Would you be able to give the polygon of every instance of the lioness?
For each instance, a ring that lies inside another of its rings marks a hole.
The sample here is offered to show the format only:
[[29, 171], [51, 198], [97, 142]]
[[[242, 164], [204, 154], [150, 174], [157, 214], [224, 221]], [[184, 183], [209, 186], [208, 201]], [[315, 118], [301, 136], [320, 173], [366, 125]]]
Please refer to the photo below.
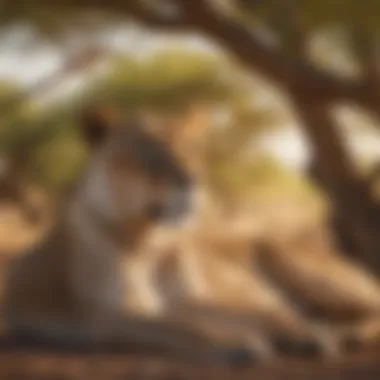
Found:
[[227, 344], [192, 328], [189, 324], [134, 315], [129, 311], [129, 292], [125, 269], [128, 253], [132, 252], [152, 226], [157, 223], [176, 222], [188, 213], [191, 199], [192, 180], [167, 146], [150, 134], [136, 121], [125, 122], [113, 121], [103, 113], [91, 110], [85, 113], [81, 126], [85, 138], [92, 152], [87, 168], [71, 193], [56, 224], [41, 242], [11, 264], [6, 278], [3, 305], [5, 321], [11, 335], [34, 337], [47, 342], [62, 344], [105, 344], [151, 346], [170, 351], [186, 358], [221, 363], [245, 363], [252, 359], [251, 351], [241, 345]]
[[223, 336], [233, 335], [260, 356], [271, 357], [280, 349], [281, 353], [329, 353], [338, 351], [338, 343], [327, 328], [305, 318], [289, 300], [280, 289], [269, 282], [259, 270], [251, 271], [250, 258], [255, 233], [255, 225], [250, 225], [250, 221], [240, 224], [240, 215], [226, 215], [212, 199], [212, 195], [207, 188], [207, 180], [203, 171], [205, 163], [202, 145], [209, 123], [203, 109], [193, 110], [184, 118], [179, 118], [168, 124], [156, 119], [150, 119], [152, 129], [158, 138], [170, 142], [173, 151], [178, 151], [193, 177], [196, 196], [193, 209], [193, 223], [182, 228], [172, 230], [165, 228], [154, 228], [145, 240], [130, 265], [130, 277], [134, 287], [133, 308], [144, 314], [157, 314], [191, 320], [195, 324], [206, 329], [210, 333]]
[[336, 333], [341, 334], [343, 340], [353, 343], [357, 346], [380, 342], [380, 282], [369, 268], [365, 268], [360, 264], [345, 255], [338, 249], [325, 220], [321, 220], [316, 224], [310, 224], [306, 223], [293, 230], [289, 224], [287, 229], [282, 226], [283, 234], [279, 232], [281, 228], [276, 229], [277, 233], [258, 241], [256, 249], [252, 255], [255, 261], [254, 268], [258, 267], [299, 306], [303, 314], [309, 318], [316, 318], [321, 319], [333, 326]]
[[[327, 230], [325, 220], [313, 221], [313, 210], [305, 208], [302, 213], [308, 215], [305, 220], [299, 213], [299, 206], [284, 211], [289, 220], [277, 225], [275, 220], [268, 224], [268, 231], [255, 232], [254, 215], [250, 215], [234, 233], [234, 225], [251, 213], [246, 209], [221, 214], [215, 213], [214, 221], [205, 221], [202, 214], [211, 202], [211, 196], [204, 187], [207, 180], [202, 172], [205, 164], [199, 142], [203, 139], [209, 123], [204, 113], [193, 111], [189, 119], [182, 120], [171, 127], [164, 123], [158, 123], [157, 136], [171, 141], [172, 146], [179, 150], [191, 168], [198, 195], [196, 224], [181, 235], [177, 231], [168, 248], [146, 248], [137, 265], [136, 288], [143, 290], [137, 303], [145, 311], [171, 315], [180, 311], [187, 317], [202, 324], [206, 313], [210, 316], [209, 320], [221, 331], [237, 324], [237, 336], [242, 331], [249, 344], [257, 344], [257, 333], [261, 336], [267, 351], [277, 340], [288, 349], [335, 352], [353, 337], [359, 343], [369, 340], [369, 335], [380, 335], [377, 320], [380, 308], [380, 289], [378, 281], [370, 274], [338, 253]], [[354, 322], [355, 328], [345, 328], [346, 321]], [[247, 320], [251, 322], [252, 329], [244, 330]], [[281, 209], [274, 212], [281, 218]], [[345, 334], [340, 334], [342, 326]], [[223, 323], [218, 322], [225, 316]]]

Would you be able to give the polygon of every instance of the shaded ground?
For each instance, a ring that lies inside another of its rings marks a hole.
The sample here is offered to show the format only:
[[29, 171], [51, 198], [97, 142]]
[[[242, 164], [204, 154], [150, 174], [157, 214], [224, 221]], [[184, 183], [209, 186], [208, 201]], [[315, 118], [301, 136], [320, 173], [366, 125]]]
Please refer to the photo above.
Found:
[[[380, 379], [380, 351], [354, 354], [334, 361], [282, 359], [275, 362], [257, 365], [242, 369], [210, 368], [203, 366], [192, 366], [187, 363], [146, 353], [107, 353], [59, 352], [46, 349], [37, 350], [18, 346], [11, 342], [4, 341], [0, 339], [0, 379], [61, 380], [109, 380], [118, 379], [155, 380], [216, 379], [295, 380], [331, 380], [342, 379], [347, 380]], [[4, 252], [15, 251], [30, 244], [39, 233], [33, 230], [25, 234], [26, 227], [21, 225], [19, 216], [3, 210], [0, 220], [0, 290], [1, 288], [2, 271], [10, 257]]]
[[281, 379], [304, 380], [322, 379], [326, 380], [333, 379], [355, 380], [380, 378], [380, 353], [369, 353], [352, 356], [332, 362], [283, 360], [275, 363], [254, 366], [250, 368], [238, 369], [209, 368], [200, 366], [194, 367], [182, 362], [173, 362], [172, 360], [144, 355], [100, 354], [83, 354], [33, 353], [19, 350], [0, 351], [0, 379], [7, 379], [59, 380], [70, 379], [80, 380], [121, 379], [167, 380], [194, 379], [263, 379], [274, 380]]

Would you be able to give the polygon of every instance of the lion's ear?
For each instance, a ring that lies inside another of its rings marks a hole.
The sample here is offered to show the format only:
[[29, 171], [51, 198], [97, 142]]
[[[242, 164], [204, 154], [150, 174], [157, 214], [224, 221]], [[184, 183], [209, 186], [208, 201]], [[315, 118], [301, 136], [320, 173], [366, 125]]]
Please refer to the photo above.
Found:
[[83, 134], [87, 142], [90, 146], [94, 148], [98, 146], [104, 142], [107, 138], [112, 130], [118, 127], [120, 120], [120, 115], [118, 111], [115, 107], [102, 105], [104, 106], [94, 106], [86, 108], [82, 114], [81, 118], [80, 127]]

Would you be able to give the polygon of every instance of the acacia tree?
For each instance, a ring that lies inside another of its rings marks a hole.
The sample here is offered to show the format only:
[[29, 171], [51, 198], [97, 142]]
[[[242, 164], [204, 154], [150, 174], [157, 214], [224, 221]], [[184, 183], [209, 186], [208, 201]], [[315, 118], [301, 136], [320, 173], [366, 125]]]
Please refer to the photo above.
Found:
[[[57, 6], [46, 0], [17, 2], [3, 1], [1, 13], [4, 24], [26, 18], [42, 26], [44, 31], [59, 27], [84, 30], [85, 26], [96, 27], [101, 19], [132, 19], [149, 27], [175, 31], [197, 31], [203, 33], [235, 56], [250, 69], [263, 75], [286, 92], [313, 148], [315, 170], [322, 185], [331, 199], [345, 236], [351, 237], [352, 247], [366, 262], [380, 271], [380, 238], [377, 232], [380, 227], [380, 210], [371, 197], [369, 184], [359, 176], [349, 154], [340, 137], [336, 122], [331, 113], [332, 106], [344, 102], [361, 106], [379, 118], [379, 94], [380, 86], [378, 65], [379, 21], [378, 17], [380, 6], [377, 2], [365, 2], [332, 0], [328, 1], [312, 0], [305, 2], [293, 0], [172, 0], [132, 1], [110, 0], [62, 0]], [[360, 70], [358, 75], [349, 77], [335, 75], [317, 65], [310, 55], [310, 48], [316, 35], [331, 30], [341, 30], [341, 41], [350, 46], [352, 55]]]
[[[378, 116], [379, 88], [377, 60], [379, 31], [376, 16], [379, 6], [373, 3], [342, 2], [336, 1], [325, 2], [315, 1], [303, 2], [291, 1], [227, 1], [223, 2], [178, 0], [170, 3], [176, 7], [172, 17], [162, 14], [156, 9], [143, 7], [138, 1], [132, 6], [123, 6], [123, 11], [149, 25], [170, 28], [195, 29], [203, 32], [234, 54], [253, 70], [258, 71], [284, 89], [290, 98], [313, 149], [314, 157], [314, 171], [333, 203], [340, 233], [350, 240], [350, 247], [370, 265], [380, 269], [379, 254], [380, 242], [377, 232], [380, 226], [379, 206], [371, 198], [370, 184], [360, 178], [341, 138], [335, 121], [331, 114], [332, 105], [343, 102], [355, 103]], [[320, 69], [311, 61], [307, 51], [316, 33], [333, 27], [343, 29], [345, 42], [350, 44], [355, 59], [360, 67], [360, 75], [353, 78], [343, 78]], [[121, 4], [114, 2], [109, 8], [120, 8]], [[258, 31], [266, 31], [265, 39]]]

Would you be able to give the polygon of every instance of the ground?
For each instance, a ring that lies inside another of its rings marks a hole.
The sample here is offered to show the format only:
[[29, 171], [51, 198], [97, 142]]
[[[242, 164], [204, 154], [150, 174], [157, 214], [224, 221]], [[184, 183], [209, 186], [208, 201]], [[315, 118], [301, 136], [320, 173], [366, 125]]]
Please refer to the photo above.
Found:
[[[0, 379], [56, 380], [105, 380], [122, 379], [155, 380], [210, 379], [227, 379], [284, 380], [288, 379], [295, 380], [331, 380], [342, 379], [347, 380], [380, 379], [380, 351], [354, 354], [343, 358], [338, 358], [333, 361], [304, 359], [300, 360], [288, 359], [283, 359], [265, 364], [256, 364], [246, 368], [210, 368], [203, 366], [192, 366], [183, 362], [146, 353], [126, 353], [122, 354], [110, 353], [73, 353], [55, 352], [47, 349], [38, 351], [18, 346], [0, 339]], [[29, 230], [22, 224], [20, 215], [9, 210], [2, 209], [0, 223], [0, 259], [4, 257], [3, 252], [15, 252], [33, 242], [41, 231], [37, 230]]]
[[210, 379], [237, 379], [242, 380], [246, 379], [295, 380], [315, 380], [319, 379], [330, 380], [342, 379], [347, 380], [380, 379], [380, 372], [379, 353], [369, 353], [352, 356], [342, 359], [337, 359], [332, 362], [316, 361], [307, 361], [283, 360], [276, 363], [256, 365], [249, 368], [233, 369], [196, 367], [162, 358], [152, 357], [146, 355], [94, 354], [75, 354], [32, 353], [21, 350], [11, 351], [2, 349], [0, 356], [0, 379], [67, 380], [103, 380], [124, 379], [155, 380]]

